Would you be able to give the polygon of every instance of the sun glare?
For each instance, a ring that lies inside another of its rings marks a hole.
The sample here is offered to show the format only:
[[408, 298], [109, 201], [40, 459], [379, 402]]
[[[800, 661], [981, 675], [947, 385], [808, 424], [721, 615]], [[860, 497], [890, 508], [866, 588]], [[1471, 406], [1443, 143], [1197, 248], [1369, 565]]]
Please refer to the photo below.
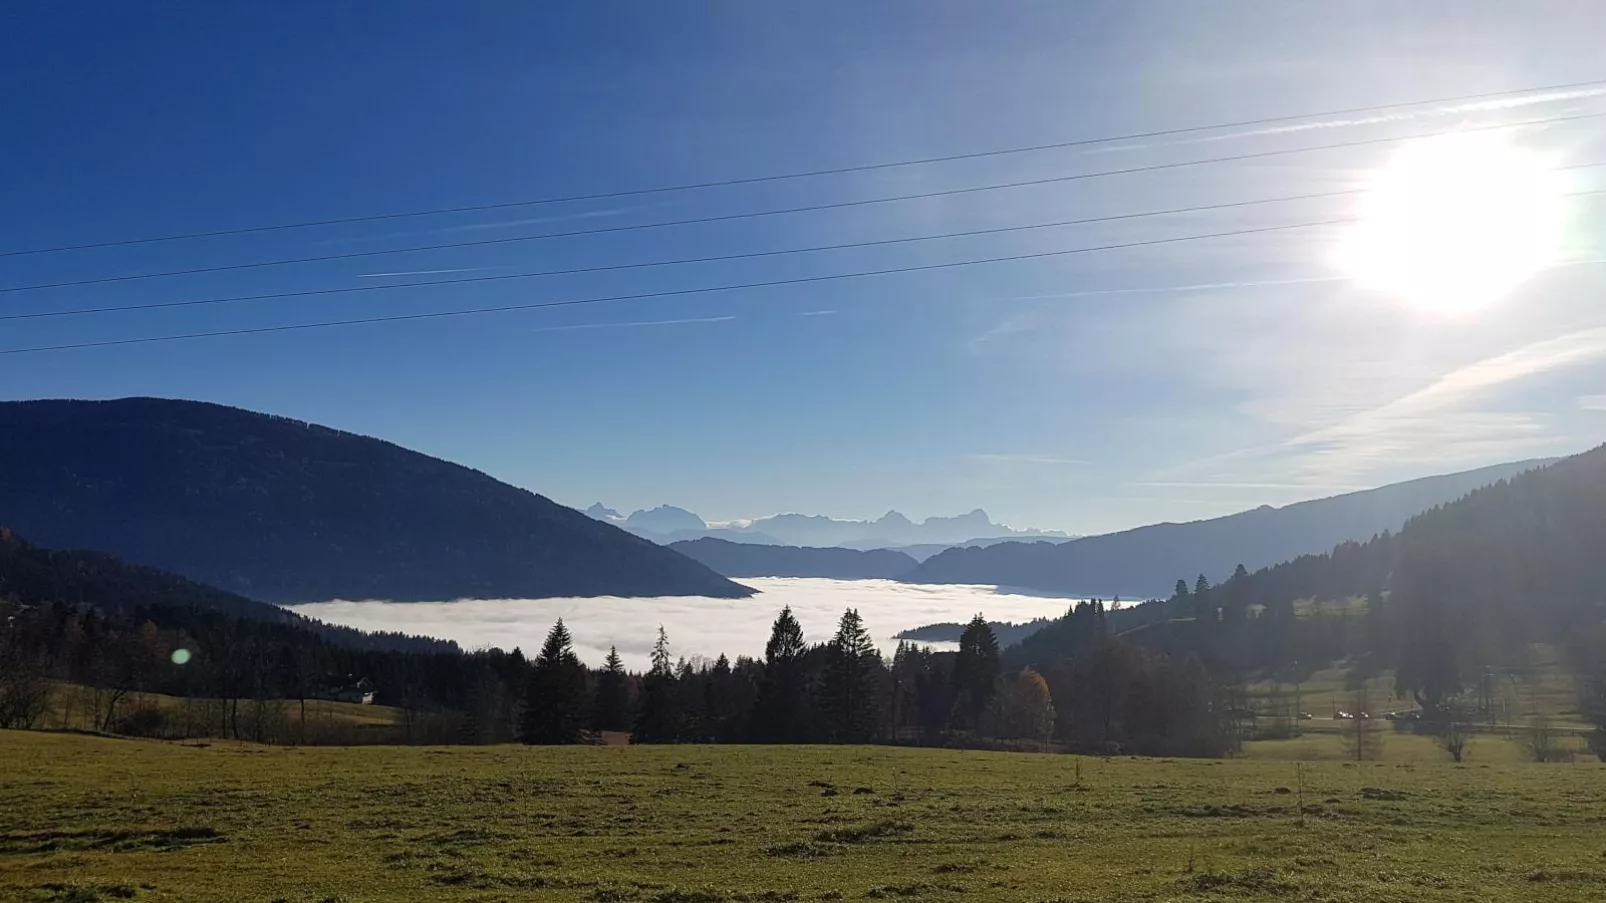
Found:
[[1402, 147], [1368, 185], [1360, 203], [1358, 219], [1339, 249], [1339, 263], [1356, 281], [1437, 313], [1464, 314], [1486, 307], [1556, 260], [1560, 245], [1562, 215], [1558, 173], [1542, 156], [1515, 146], [1499, 135], [1462, 133], [1427, 138]]

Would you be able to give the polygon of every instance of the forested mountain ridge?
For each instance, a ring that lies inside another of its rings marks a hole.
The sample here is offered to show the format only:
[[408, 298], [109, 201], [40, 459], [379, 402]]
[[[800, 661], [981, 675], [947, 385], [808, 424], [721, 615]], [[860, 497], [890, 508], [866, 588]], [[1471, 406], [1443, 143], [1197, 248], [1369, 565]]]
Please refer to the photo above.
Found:
[[[1199, 575], [1176, 574], [1171, 597], [1108, 613], [1108, 629], [1126, 640], [1176, 656], [1199, 656], [1220, 674], [1295, 674], [1336, 661], [1363, 662], [1366, 671], [1395, 671], [1395, 691], [1416, 701], [1426, 716], [1439, 718], [1491, 675], [1523, 672], [1536, 645], [1559, 649], [1571, 669], [1598, 687], [1593, 718], [1606, 729], [1606, 542], [1606, 445], [1542, 468], [1512, 476], [1414, 516], [1398, 532], [1384, 531], [1363, 542], [1351, 541], [1250, 573], [1242, 567], [1218, 586]], [[1006, 657], [1018, 666], [1056, 660], [1079, 649], [1088, 633], [1087, 621], [1072, 614], [1028, 637]], [[1338, 614], [1323, 616], [1323, 603], [1334, 603]]]
[[21, 534], [48, 547], [93, 549], [266, 601], [283, 603], [347, 599], [437, 600], [476, 597], [706, 595], [733, 598], [752, 594], [688, 558], [485, 474], [374, 439], [281, 417], [201, 402], [132, 397], [109, 402], [55, 400], [0, 403], [0, 516]]
[[1606, 445], [1538, 470], [1511, 477], [1413, 517], [1397, 534], [1381, 534], [1364, 543], [1346, 543], [1323, 555], [1305, 556], [1246, 576], [1240, 595], [1247, 605], [1278, 605], [1297, 598], [1339, 598], [1390, 589], [1389, 605], [1412, 617], [1403, 624], [1416, 641], [1429, 642], [1428, 634], [1442, 633], [1489, 655], [1533, 641], [1567, 642], [1574, 633], [1600, 625], [1606, 612]]
[[[1606, 445], [1542, 468], [1502, 480], [1410, 518], [1399, 532], [1384, 531], [1363, 542], [1343, 542], [1327, 552], [1302, 556], [1244, 575], [1238, 590], [1244, 605], [1264, 606], [1301, 598], [1338, 599], [1378, 590], [1397, 590], [1409, 595], [1414, 583], [1428, 571], [1443, 571], [1443, 590], [1471, 600], [1509, 600], [1516, 616], [1527, 618], [1554, 605], [1606, 603], [1606, 557], [1598, 553], [1606, 546]], [[1191, 583], [1185, 573], [1174, 576]]]
[[9, 529], [0, 527], [0, 600], [31, 606], [54, 604], [95, 609], [111, 619], [128, 618], [161, 610], [176, 612], [190, 610], [215, 613], [227, 618], [291, 628], [347, 648], [420, 652], [458, 652], [458, 646], [451, 641], [389, 633], [375, 634], [316, 621], [268, 603], [256, 601], [172, 574], [130, 564], [97, 552], [45, 549], [29, 543]]
[[1496, 481], [1550, 463], [1546, 461], [1526, 461], [1433, 477], [1276, 508], [1266, 506], [1224, 517], [1179, 524], [1165, 523], [1059, 543], [1009, 542], [981, 548], [955, 548], [932, 557], [904, 578], [910, 582], [999, 584], [1075, 594], [1142, 596], [1167, 596], [1177, 576], [1203, 573], [1213, 579], [1225, 578], [1238, 563], [1252, 569], [1327, 550], [1345, 540], [1363, 540], [1385, 530], [1397, 530], [1408, 518]]
[[728, 577], [814, 577], [844, 579], [894, 579], [911, 571], [917, 564], [916, 559], [900, 551], [884, 549], [862, 551], [853, 549], [763, 545], [740, 543], [709, 537], [672, 543], [669, 547], [703, 563], [715, 571]]

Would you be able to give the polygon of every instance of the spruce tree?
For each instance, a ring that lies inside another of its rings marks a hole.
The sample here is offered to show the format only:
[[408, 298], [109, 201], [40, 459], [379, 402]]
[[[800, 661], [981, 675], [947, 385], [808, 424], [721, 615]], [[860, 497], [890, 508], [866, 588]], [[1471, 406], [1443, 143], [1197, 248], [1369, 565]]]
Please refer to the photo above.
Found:
[[840, 620], [838, 632], [827, 647], [821, 692], [830, 740], [840, 743], [864, 743], [875, 738], [879, 724], [879, 681], [883, 665], [873, 642], [856, 610], [848, 609]]
[[721, 654], [705, 677], [702, 721], [705, 730], [713, 742], [728, 742], [732, 737], [736, 713], [734, 709], [733, 674], [731, 663], [726, 655]]
[[806, 739], [807, 681], [804, 658], [806, 651], [802, 629], [789, 607], [785, 607], [773, 623], [771, 635], [766, 645], [762, 680], [755, 714], [756, 738], [762, 742], [789, 743], [801, 742]]
[[603, 669], [598, 675], [592, 725], [594, 731], [625, 731], [629, 729], [630, 716], [628, 694], [628, 678], [616, 648], [611, 647]]
[[979, 726], [981, 717], [991, 701], [1000, 670], [997, 639], [982, 614], [977, 614], [968, 624], [961, 635], [953, 673], [956, 694], [959, 707], [959, 726], [973, 729]]
[[586, 722], [588, 700], [585, 668], [573, 651], [571, 637], [560, 618], [551, 630], [535, 663], [527, 694], [522, 741], [533, 744], [571, 744], [580, 742]]
[[1180, 614], [1186, 613], [1192, 614], [1189, 588], [1186, 581], [1179, 578], [1176, 582], [1173, 595], [1171, 599], [1172, 610]]
[[1227, 625], [1235, 625], [1247, 619], [1249, 599], [1249, 576], [1244, 565], [1238, 564], [1229, 580], [1217, 591], [1223, 598], [1220, 606], [1222, 622]]
[[1214, 622], [1216, 618], [1214, 601], [1211, 596], [1211, 586], [1205, 575], [1201, 573], [1196, 580], [1193, 596], [1196, 620], [1202, 623]]
[[661, 625], [651, 658], [651, 667], [644, 679], [632, 736], [633, 743], [670, 743], [680, 740], [680, 710], [679, 689], [673, 662], [669, 653], [666, 631]]

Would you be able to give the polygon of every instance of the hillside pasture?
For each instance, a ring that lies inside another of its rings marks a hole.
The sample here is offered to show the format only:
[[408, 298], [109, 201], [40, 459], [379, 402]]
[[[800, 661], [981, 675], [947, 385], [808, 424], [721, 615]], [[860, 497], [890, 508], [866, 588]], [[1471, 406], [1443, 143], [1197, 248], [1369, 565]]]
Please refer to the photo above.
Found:
[[181, 744], [38, 732], [0, 732], [0, 899], [47, 901], [140, 900], [361, 901], [525, 899], [657, 903], [818, 900], [1164, 901], [1594, 901], [1606, 891], [1606, 768], [1596, 765], [1292, 762], [1251, 757], [1224, 761], [1135, 759], [862, 747], [455, 747], [276, 748], [233, 743]]

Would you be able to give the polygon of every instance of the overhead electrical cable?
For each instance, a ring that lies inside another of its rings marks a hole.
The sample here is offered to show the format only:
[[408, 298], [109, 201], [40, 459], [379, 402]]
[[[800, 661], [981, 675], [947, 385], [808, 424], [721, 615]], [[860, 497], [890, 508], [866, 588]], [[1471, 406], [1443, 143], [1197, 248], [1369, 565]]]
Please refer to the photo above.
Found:
[[[1117, 169], [912, 194], [659, 222], [540, 234], [313, 256], [74, 280], [0, 288], [0, 294], [195, 275], [473, 247], [479, 247], [731, 221], [856, 207], [1118, 176], [1399, 142], [1433, 137], [1447, 132], [1438, 132], [1365, 139]], [[1450, 133], [1470, 133], [1545, 125], [1606, 117], [1605, 110], [1571, 115], [1476, 126], [1456, 129]]]
[[[1257, 199], [1039, 223], [787, 249], [515, 273], [384, 284], [365, 285], [106, 306], [0, 314], [0, 322], [193, 307], [345, 294], [384, 292], [413, 288], [465, 285], [595, 273], [733, 261], [1004, 234], [1053, 228], [1110, 223], [1148, 218], [1237, 209], [1268, 204], [1323, 199], [1361, 193], [1366, 189], [1347, 189], [1335, 191]], [[1606, 193], [1606, 189], [1567, 193], [1568, 197]], [[1564, 167], [1570, 169], [1604, 166], [1606, 161]]]
[[[674, 184], [651, 187], [407, 211], [123, 239], [41, 248], [0, 251], [1, 258], [264, 233], [268, 232], [509, 209], [553, 204], [614, 199], [839, 175], [1124, 142], [1168, 138], [1209, 132], [1435, 105], [1456, 104], [1535, 95], [1534, 102], [1546, 102], [1544, 95], [1606, 86], [1606, 79], [1524, 88], [1257, 118], [1006, 148], [774, 174]], [[1562, 96], [1555, 101], [1574, 99]]]

